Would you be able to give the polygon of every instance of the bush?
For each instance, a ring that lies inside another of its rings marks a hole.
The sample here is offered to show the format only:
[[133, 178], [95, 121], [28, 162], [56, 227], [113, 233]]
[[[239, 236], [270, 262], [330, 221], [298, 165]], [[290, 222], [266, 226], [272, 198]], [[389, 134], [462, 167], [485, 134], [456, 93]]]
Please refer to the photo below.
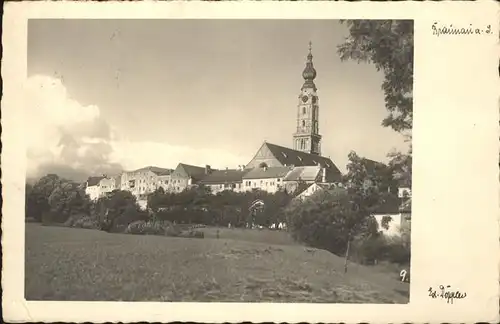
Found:
[[411, 256], [410, 249], [403, 245], [398, 242], [393, 242], [388, 245], [387, 250], [388, 250], [387, 255], [387, 260], [390, 262], [402, 265], [405, 265], [410, 263], [410, 258]]
[[60, 225], [64, 226], [64, 223], [68, 220], [68, 216], [66, 214], [62, 214], [54, 211], [47, 211], [42, 214], [42, 224], [45, 225]]
[[97, 220], [87, 215], [77, 214], [69, 217], [64, 224], [64, 226], [71, 227], [79, 228], [92, 229], [97, 229], [100, 227], [99, 224]]
[[171, 237], [176, 237], [180, 236], [181, 232], [181, 231], [177, 226], [173, 225], [168, 225], [170, 226], [166, 226], [164, 232], [165, 235]]
[[136, 221], [128, 225], [125, 231], [126, 234], [136, 234], [155, 235], [159, 235], [164, 233], [164, 229], [159, 222], [148, 222], [140, 220], [141, 221]]

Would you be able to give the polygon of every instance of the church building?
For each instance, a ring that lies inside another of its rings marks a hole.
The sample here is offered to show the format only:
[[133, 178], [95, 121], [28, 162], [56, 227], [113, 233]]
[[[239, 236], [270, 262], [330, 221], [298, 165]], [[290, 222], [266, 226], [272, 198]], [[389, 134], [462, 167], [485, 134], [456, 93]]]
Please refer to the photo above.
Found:
[[317, 74], [313, 64], [313, 57], [311, 49], [311, 43], [309, 43], [309, 53], [307, 57], [306, 65], [302, 75], [304, 82], [300, 90], [298, 98], [297, 110], [296, 129], [292, 137], [293, 149], [271, 143], [265, 142], [263, 144], [252, 159], [246, 166], [247, 169], [260, 168], [289, 167], [296, 167], [315, 166], [322, 169], [322, 176], [320, 182], [325, 182], [330, 183], [339, 182], [341, 178], [341, 172], [333, 162], [328, 158], [321, 155], [321, 141], [322, 137], [319, 133], [319, 100], [317, 92], [317, 88], [314, 82]]

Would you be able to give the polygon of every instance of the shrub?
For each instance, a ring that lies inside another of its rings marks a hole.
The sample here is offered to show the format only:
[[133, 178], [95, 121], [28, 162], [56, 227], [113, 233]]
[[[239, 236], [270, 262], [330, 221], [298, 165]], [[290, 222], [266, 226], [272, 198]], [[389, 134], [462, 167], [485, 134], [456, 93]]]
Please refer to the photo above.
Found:
[[164, 232], [165, 235], [171, 237], [176, 237], [180, 236], [181, 232], [179, 228], [177, 226], [173, 225], [168, 225], [170, 226], [166, 226]]
[[62, 214], [54, 211], [47, 211], [42, 214], [42, 224], [45, 225], [54, 225], [58, 224], [59, 225], [64, 225], [64, 223], [68, 220], [68, 216], [66, 214]]
[[126, 229], [125, 228], [125, 233], [130, 234], [138, 234], [155, 235], [159, 235], [164, 233], [164, 229], [162, 228], [161, 223], [155, 222], [148, 222], [140, 220], [141, 221], [136, 221], [128, 225]]

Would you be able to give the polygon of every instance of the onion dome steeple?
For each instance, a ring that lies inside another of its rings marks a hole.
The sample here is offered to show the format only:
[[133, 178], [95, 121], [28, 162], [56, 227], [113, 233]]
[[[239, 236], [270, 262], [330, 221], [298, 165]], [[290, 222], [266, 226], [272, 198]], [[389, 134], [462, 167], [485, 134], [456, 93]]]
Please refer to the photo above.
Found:
[[307, 88], [311, 88], [315, 90], [316, 90], [316, 87], [314, 83], [314, 79], [316, 78], [317, 73], [313, 65], [313, 60], [312, 62], [313, 57], [312, 52], [312, 44], [313, 43], [309, 42], [309, 53], [307, 57], [306, 67], [303, 71], [302, 75], [305, 81], [303, 87], [302, 85], [302, 89]]

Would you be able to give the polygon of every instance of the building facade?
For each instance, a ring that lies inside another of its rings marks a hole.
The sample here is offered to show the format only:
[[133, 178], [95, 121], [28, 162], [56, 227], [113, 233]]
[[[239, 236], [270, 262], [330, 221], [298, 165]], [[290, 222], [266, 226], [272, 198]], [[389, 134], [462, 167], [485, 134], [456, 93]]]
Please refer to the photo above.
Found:
[[244, 174], [242, 178], [243, 187], [242, 191], [260, 190], [272, 193], [285, 189], [284, 187], [283, 180], [286, 176], [293, 168], [280, 166], [276, 167], [270, 167], [265, 166], [261, 167], [253, 168]]
[[250, 170], [240, 169], [235, 169], [217, 170], [213, 171], [204, 177], [199, 183], [210, 188], [212, 194], [216, 194], [223, 191], [229, 191], [240, 192], [244, 191], [243, 184], [243, 176]]
[[162, 186], [164, 182], [170, 183], [170, 176], [174, 170], [150, 166], [133, 171], [123, 172], [121, 176], [121, 190], [125, 190], [130, 192], [137, 197], [141, 197], [148, 194], [153, 192], [157, 189]]
[[85, 185], [85, 191], [86, 195], [88, 195], [91, 200], [97, 200], [113, 190], [120, 189], [120, 177], [110, 177], [106, 175], [94, 177], [89, 177]]
[[204, 167], [195, 166], [182, 163], [179, 163], [175, 170], [172, 172], [171, 177], [170, 186], [168, 187], [168, 191], [178, 193], [184, 190], [189, 188], [193, 185], [198, 184], [204, 177], [208, 175], [213, 171], [209, 165], [207, 165]]

